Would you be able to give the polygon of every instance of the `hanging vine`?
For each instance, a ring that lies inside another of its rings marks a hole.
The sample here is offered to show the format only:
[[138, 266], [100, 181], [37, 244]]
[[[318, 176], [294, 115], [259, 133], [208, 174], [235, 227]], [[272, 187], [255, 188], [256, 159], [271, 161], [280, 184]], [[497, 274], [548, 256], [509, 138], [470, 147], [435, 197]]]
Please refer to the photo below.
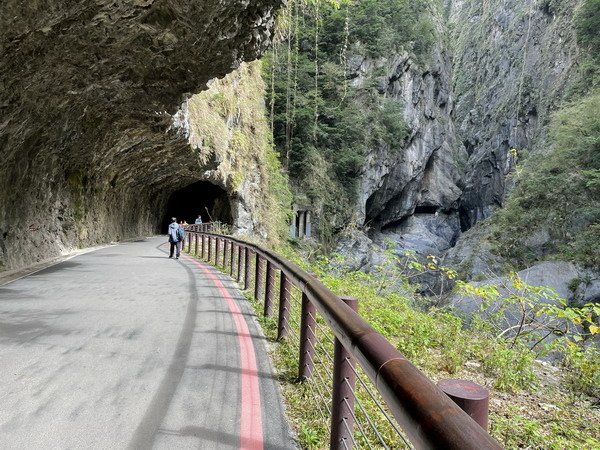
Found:
[[319, 1], [315, 1], [315, 22], [314, 59], [315, 68], [314, 83], [314, 119], [313, 138], [313, 142], [316, 147], [317, 144], [317, 135], [318, 125], [319, 109], [318, 105], [319, 93], [319, 38], [320, 16]]
[[292, 105], [290, 135], [290, 144], [286, 151], [286, 160], [288, 164], [287, 168], [289, 168], [289, 162], [291, 150], [291, 143], [294, 136], [296, 119], [296, 111], [298, 92], [298, 76], [299, 54], [299, 28], [300, 6], [298, 1], [293, 2], [294, 12], [294, 30], [293, 37], [294, 35], [293, 74], [293, 92]]
[[274, 133], [275, 131], [274, 125], [275, 119], [275, 74], [277, 66], [277, 45], [273, 45], [272, 48], [271, 76], [271, 86], [270, 105], [270, 122], [271, 132]]
[[286, 38], [287, 50], [286, 73], [286, 95], [285, 118], [285, 161], [284, 166], [287, 171], [289, 168], [289, 159], [291, 143], [291, 130], [293, 126], [290, 115], [290, 111], [292, 91], [291, 82], [292, 84], [292, 41], [295, 31], [293, 28], [293, 11], [294, 5], [288, 5], [287, 10], [287, 34]]
[[515, 113], [515, 123], [518, 127], [519, 117], [519, 112], [521, 107], [522, 95], [528, 53], [527, 53], [531, 32], [532, 17], [534, 12], [533, 7], [536, 1], [531, 0], [528, 15], [528, 23], [526, 36], [522, 51], [523, 57], [519, 82], [516, 110]]
[[348, 70], [347, 53], [348, 49], [350, 33], [350, 17], [349, 2], [346, 2], [346, 15], [344, 25], [344, 41], [340, 53], [340, 64], [343, 68], [343, 92], [342, 97], [340, 101], [340, 105], [344, 102], [347, 96], [348, 90], [348, 76], [347, 78]]

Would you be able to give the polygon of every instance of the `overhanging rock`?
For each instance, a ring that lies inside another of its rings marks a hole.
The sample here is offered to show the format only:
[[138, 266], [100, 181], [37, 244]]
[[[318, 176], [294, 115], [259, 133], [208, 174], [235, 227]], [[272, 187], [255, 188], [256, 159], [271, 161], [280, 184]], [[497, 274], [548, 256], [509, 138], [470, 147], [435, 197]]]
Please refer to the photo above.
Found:
[[203, 90], [210, 79], [223, 76], [245, 61], [258, 58], [269, 44], [275, 11], [283, 0], [209, 0], [201, 1], [163, 0], [96, 1], [82, 0], [2, 0], [0, 7], [0, 270], [14, 268], [55, 255], [68, 248], [148, 233], [154, 230], [161, 216], [155, 211], [167, 197], [161, 193], [189, 170], [189, 146], [183, 135], [168, 131], [173, 115], [188, 93]]

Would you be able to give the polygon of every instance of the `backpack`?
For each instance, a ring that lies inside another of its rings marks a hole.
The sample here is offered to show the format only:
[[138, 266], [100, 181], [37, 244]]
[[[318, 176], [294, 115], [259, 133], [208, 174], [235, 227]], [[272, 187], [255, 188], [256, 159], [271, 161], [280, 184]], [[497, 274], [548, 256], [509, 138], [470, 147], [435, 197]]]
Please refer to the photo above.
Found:
[[181, 227], [179, 227], [176, 232], [177, 239], [180, 241], [182, 241], [183, 240], [185, 236], [185, 232], [183, 228]]

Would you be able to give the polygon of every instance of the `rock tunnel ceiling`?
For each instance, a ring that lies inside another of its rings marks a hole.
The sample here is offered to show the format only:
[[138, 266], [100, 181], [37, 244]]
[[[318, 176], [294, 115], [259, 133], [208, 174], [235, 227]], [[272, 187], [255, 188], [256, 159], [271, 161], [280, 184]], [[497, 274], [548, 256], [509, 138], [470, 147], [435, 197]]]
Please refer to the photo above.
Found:
[[[3, 0], [0, 4], [0, 221], [0, 269], [15, 268], [58, 253], [63, 249], [147, 233], [156, 228], [162, 218], [156, 211], [165, 205], [169, 194], [197, 177], [188, 160], [190, 153], [188, 142], [179, 134], [167, 132], [174, 113], [188, 94], [204, 89], [209, 80], [229, 73], [242, 62], [258, 58], [269, 44], [275, 10], [281, 5], [281, 0], [238, 1], [212, 0], [201, 1], [147, 0], [114, 1]], [[28, 230], [28, 239], [20, 238], [21, 230]]]

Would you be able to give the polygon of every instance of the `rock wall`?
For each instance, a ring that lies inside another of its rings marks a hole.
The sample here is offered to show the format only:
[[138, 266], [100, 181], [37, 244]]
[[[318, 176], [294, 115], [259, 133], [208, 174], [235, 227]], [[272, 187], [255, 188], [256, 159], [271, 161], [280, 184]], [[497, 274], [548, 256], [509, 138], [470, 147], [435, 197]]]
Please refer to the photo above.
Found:
[[[402, 103], [406, 122], [412, 130], [409, 140], [395, 148], [378, 147], [369, 150], [359, 193], [359, 220], [374, 244], [383, 245], [385, 240], [392, 240], [397, 250], [412, 249], [424, 254], [442, 255], [460, 240], [461, 235], [502, 205], [510, 184], [507, 180], [518, 158], [525, 154], [544, 151], [546, 130], [550, 114], [561, 103], [579, 60], [572, 23], [573, 11], [579, 3], [548, 0], [446, 0], [443, 9], [432, 9], [439, 38], [428, 62], [418, 64], [408, 55], [394, 56], [379, 62], [363, 60], [353, 69], [364, 80], [382, 64], [388, 73], [377, 82], [379, 93]], [[480, 243], [470, 238], [468, 247], [477, 247]], [[360, 245], [366, 253], [374, 250], [367, 245]], [[465, 254], [465, 245], [461, 245], [461, 255]], [[362, 266], [369, 257], [361, 257]], [[343, 246], [352, 247], [345, 239]]]
[[[378, 228], [387, 227], [409, 216], [419, 207], [448, 210], [455, 206], [461, 191], [456, 185], [461, 179], [455, 161], [460, 159], [462, 148], [453, 142], [454, 132], [450, 114], [453, 108], [453, 99], [451, 93], [451, 75], [448, 54], [438, 47], [434, 52], [434, 63], [425, 70], [412, 62], [406, 54], [392, 60], [388, 68], [388, 73], [380, 82], [381, 89], [386, 96], [400, 103], [403, 107], [405, 120], [412, 132], [407, 142], [398, 144], [397, 148], [387, 148], [383, 145], [368, 154], [360, 191], [360, 207], [366, 221]], [[455, 148], [459, 154], [452, 153]]]
[[271, 237], [275, 234], [277, 207], [271, 204], [273, 197], [270, 192], [272, 174], [269, 170], [269, 157], [276, 157], [272, 148], [272, 135], [264, 102], [265, 86], [262, 77], [262, 68], [260, 60], [250, 63], [244, 63], [236, 70], [222, 79], [211, 81], [207, 90], [193, 96], [183, 104], [174, 118], [172, 129], [183, 135], [190, 145], [193, 162], [199, 163], [191, 179], [178, 181], [184, 185], [197, 181], [207, 181], [223, 189], [227, 193], [233, 220], [233, 232], [237, 234], [255, 233], [264, 238]]
[[439, 36], [429, 60], [417, 64], [410, 55], [393, 56], [379, 61], [351, 58], [351, 77], [358, 83], [367, 83], [370, 75], [383, 67], [386, 74], [374, 83], [381, 94], [402, 104], [406, 121], [412, 131], [409, 140], [392, 149], [383, 145], [369, 150], [361, 184], [358, 208], [359, 222], [369, 239], [352, 234], [343, 238], [339, 249], [360, 267], [367, 268], [382, 257], [381, 248], [392, 242], [398, 254], [406, 249], [415, 250], [421, 254], [447, 255], [446, 262], [459, 268], [471, 276], [491, 270], [501, 274], [504, 262], [490, 254], [490, 244], [479, 222], [503, 204], [505, 196], [510, 189], [510, 174], [519, 158], [527, 154], [546, 152], [545, 141], [550, 115], [563, 101], [579, 62], [579, 50], [576, 45], [573, 23], [574, 12], [580, 3], [562, 0], [445, 0], [442, 9], [432, 9]]
[[359, 192], [359, 218], [372, 240], [381, 245], [387, 240], [393, 241], [398, 250], [413, 249], [426, 253], [438, 254], [454, 245], [460, 232], [458, 209], [462, 188], [463, 167], [468, 156], [463, 146], [457, 140], [453, 117], [455, 102], [452, 85], [453, 71], [450, 52], [443, 38], [446, 32], [442, 12], [438, 10], [438, 15], [432, 18], [437, 26], [438, 41], [434, 46], [427, 61], [416, 62], [410, 54], [403, 54], [376, 61], [362, 59], [354, 69], [354, 84], [367, 83], [372, 74], [384, 69], [385, 75], [381, 76], [376, 82], [380, 94], [400, 104], [404, 113], [404, 119], [411, 131], [407, 140], [390, 147], [383, 144], [368, 151]]
[[204, 89], [209, 80], [229, 73], [243, 61], [258, 58], [269, 43], [274, 12], [282, 0], [234, 1], [212, 0], [197, 2], [173, 0], [86, 1], [44, 0], [4, 0], [0, 5], [0, 221], [0, 270], [15, 268], [56, 255], [66, 249], [155, 232], [160, 220], [160, 211], [170, 193], [197, 179], [205, 162], [192, 151], [185, 134], [172, 128], [173, 116], [189, 94]]
[[520, 154], [544, 151], [544, 141], [550, 114], [562, 101], [577, 62], [579, 52], [576, 44], [572, 20], [579, 1], [523, 0], [455, 0], [448, 5], [450, 34], [453, 45], [454, 89], [456, 100], [454, 118], [458, 131], [457, 140], [463, 144], [470, 157], [464, 175], [464, 190], [460, 200], [461, 223], [463, 230], [469, 229], [479, 221], [489, 216], [494, 208], [501, 206], [507, 189], [506, 178]]

